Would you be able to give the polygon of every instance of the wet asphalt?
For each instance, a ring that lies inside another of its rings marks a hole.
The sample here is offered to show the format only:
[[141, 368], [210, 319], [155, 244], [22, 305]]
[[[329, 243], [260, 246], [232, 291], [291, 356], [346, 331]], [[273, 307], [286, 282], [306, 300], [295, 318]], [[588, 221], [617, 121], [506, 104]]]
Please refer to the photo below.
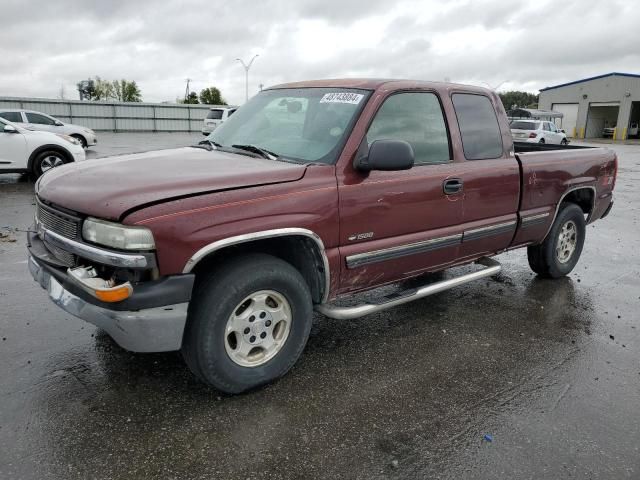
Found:
[[[278, 478], [608, 479], [640, 479], [640, 188], [640, 146], [613, 145], [620, 158], [615, 207], [608, 218], [589, 227], [582, 258], [570, 277], [555, 281], [537, 279], [529, 270], [524, 249], [498, 256], [504, 271], [497, 279], [483, 280], [388, 311], [353, 321], [336, 321], [317, 315], [306, 350], [298, 363], [285, 378], [260, 390], [239, 396], [226, 396], [195, 381], [178, 353], [134, 354], [122, 350], [102, 332], [55, 307], [27, 272], [24, 234], [13, 230], [28, 228], [33, 216], [33, 185], [25, 176], [0, 174], [0, 479], [255, 479]], [[195, 134], [101, 134], [99, 146], [88, 154], [94, 157], [191, 143], [203, 137]]]

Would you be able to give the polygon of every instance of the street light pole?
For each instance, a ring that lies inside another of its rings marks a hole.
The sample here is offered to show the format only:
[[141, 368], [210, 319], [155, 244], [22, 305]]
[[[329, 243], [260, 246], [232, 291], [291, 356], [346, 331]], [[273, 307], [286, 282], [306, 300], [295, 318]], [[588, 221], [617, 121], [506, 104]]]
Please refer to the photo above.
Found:
[[239, 61], [242, 65], [245, 70], [245, 101], [248, 101], [248, 80], [249, 70], [252, 65], [254, 61], [259, 55], [257, 54], [253, 56], [253, 57], [249, 62], [248, 64], [244, 64], [246, 63], [241, 59], [236, 57], [236, 61]]

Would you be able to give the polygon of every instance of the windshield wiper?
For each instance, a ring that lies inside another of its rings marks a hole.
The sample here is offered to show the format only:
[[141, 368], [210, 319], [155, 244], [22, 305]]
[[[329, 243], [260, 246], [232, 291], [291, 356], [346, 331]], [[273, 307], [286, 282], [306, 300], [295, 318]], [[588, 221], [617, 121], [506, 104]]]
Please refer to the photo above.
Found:
[[219, 149], [223, 146], [222, 145], [216, 142], [209, 139], [205, 139], [198, 142], [198, 145], [194, 145], [194, 147], [201, 148], [200, 146], [208, 145], [210, 150], [215, 150]]
[[258, 154], [264, 158], [271, 160], [277, 160], [279, 156], [275, 153], [261, 147], [249, 144], [233, 144], [232, 147], [238, 149]]

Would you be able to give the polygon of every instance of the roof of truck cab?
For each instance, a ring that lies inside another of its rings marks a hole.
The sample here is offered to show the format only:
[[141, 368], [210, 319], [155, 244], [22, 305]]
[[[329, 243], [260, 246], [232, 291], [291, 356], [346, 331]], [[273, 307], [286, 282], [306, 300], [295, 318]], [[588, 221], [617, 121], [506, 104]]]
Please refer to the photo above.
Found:
[[418, 88], [436, 88], [463, 89], [467, 91], [475, 91], [481, 93], [490, 92], [488, 88], [453, 83], [405, 79], [388, 79], [366, 78], [344, 78], [342, 79], [332, 79], [312, 80], [288, 83], [273, 86], [266, 89], [303, 88], [347, 88], [372, 90], [385, 89], [394, 90]]

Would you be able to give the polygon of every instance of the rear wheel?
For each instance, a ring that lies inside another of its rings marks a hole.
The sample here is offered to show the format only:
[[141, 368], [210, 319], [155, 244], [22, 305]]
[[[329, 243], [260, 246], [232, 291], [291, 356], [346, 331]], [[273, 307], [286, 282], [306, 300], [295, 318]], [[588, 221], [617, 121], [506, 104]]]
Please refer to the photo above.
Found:
[[302, 353], [310, 331], [312, 319], [312, 303], [310, 291], [303, 277], [293, 266], [278, 258], [263, 254], [252, 254], [231, 260], [199, 282], [190, 306], [188, 321], [183, 340], [182, 355], [193, 373], [203, 381], [226, 393], [237, 393], [266, 384], [286, 374]]
[[545, 144], [545, 139], [543, 138], [541, 138], [539, 142], [541, 144]]
[[548, 278], [558, 278], [566, 275], [572, 271], [579, 259], [583, 246], [586, 232], [584, 214], [582, 210], [577, 204], [567, 203], [562, 205], [560, 210], [549, 233], [543, 243], [539, 245], [528, 247], [528, 261], [532, 270], [540, 276]]
[[39, 154], [34, 160], [32, 167], [32, 173], [36, 178], [40, 176], [44, 173], [54, 168], [61, 166], [67, 162], [65, 155], [57, 151], [46, 151]]

